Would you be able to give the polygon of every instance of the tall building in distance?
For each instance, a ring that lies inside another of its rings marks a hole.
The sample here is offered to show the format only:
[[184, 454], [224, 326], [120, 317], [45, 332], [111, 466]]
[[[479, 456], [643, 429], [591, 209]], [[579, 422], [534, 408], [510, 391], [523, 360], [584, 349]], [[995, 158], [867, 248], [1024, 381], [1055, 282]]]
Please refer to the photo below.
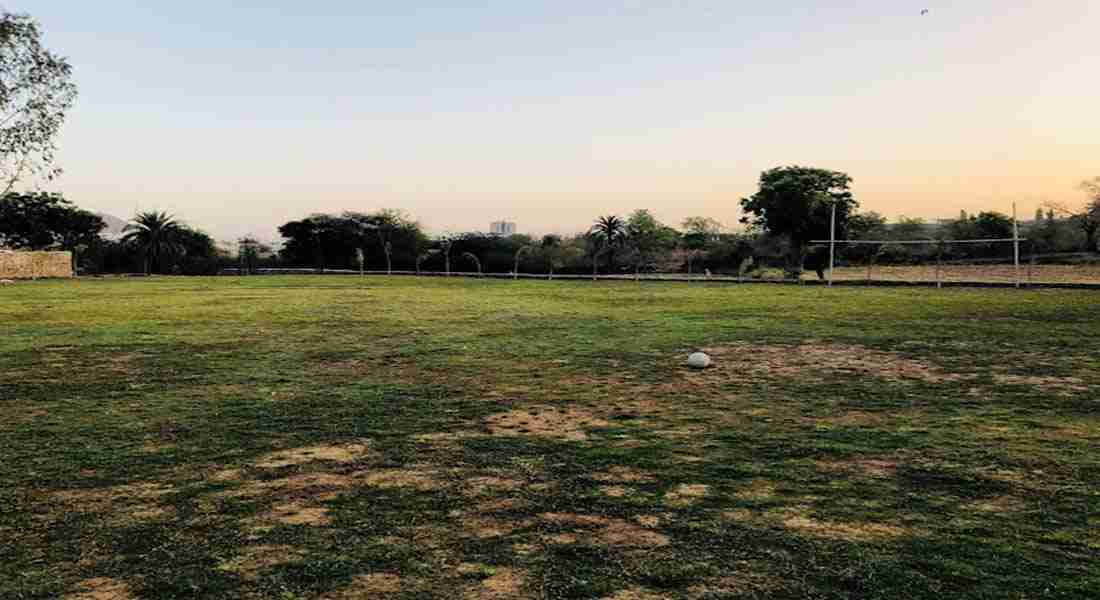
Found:
[[516, 232], [516, 225], [514, 222], [504, 221], [499, 221], [490, 223], [490, 233], [496, 235], [501, 235], [505, 236], [514, 235]]

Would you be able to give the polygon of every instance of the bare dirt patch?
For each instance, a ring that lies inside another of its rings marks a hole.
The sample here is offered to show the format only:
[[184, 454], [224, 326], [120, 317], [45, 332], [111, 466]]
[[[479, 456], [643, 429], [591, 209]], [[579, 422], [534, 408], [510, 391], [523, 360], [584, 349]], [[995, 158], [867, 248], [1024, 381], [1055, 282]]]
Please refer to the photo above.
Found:
[[849, 474], [855, 473], [874, 478], [885, 479], [893, 477], [896, 473], [898, 465], [895, 461], [879, 459], [857, 459], [848, 461], [830, 460], [820, 460], [815, 462], [816, 468], [820, 471], [828, 473]]
[[608, 483], [651, 483], [656, 481], [656, 477], [649, 473], [623, 466], [614, 466], [603, 472], [591, 475], [591, 478], [596, 481]]
[[478, 584], [466, 590], [464, 597], [471, 600], [501, 600], [527, 597], [522, 591], [526, 578], [524, 572], [510, 568], [497, 568], [493, 575], [483, 580]]
[[809, 372], [827, 372], [856, 377], [869, 376], [892, 381], [918, 381], [928, 383], [959, 381], [968, 378], [963, 375], [944, 371], [940, 367], [895, 353], [877, 350], [861, 346], [844, 344], [808, 343], [796, 345], [766, 345], [739, 343], [703, 349], [716, 359], [715, 367], [706, 371], [712, 377], [724, 374], [737, 374], [742, 377], [746, 374], [765, 379], [785, 379], [802, 376]]
[[475, 496], [504, 491], [512, 491], [520, 489], [525, 485], [524, 481], [512, 478], [496, 476], [479, 476], [466, 479], [464, 483], [466, 488], [464, 491], [466, 494]]
[[686, 507], [691, 505], [700, 499], [706, 496], [709, 490], [709, 486], [704, 484], [682, 484], [665, 494], [664, 499], [665, 504], [674, 507]]
[[515, 498], [498, 498], [496, 499], [489, 499], [475, 505], [473, 513], [486, 513], [517, 510], [528, 505], [524, 500]]
[[408, 488], [420, 491], [429, 491], [439, 489], [445, 486], [445, 482], [441, 479], [438, 471], [429, 467], [413, 465], [408, 468], [395, 468], [370, 471], [362, 478], [363, 483], [370, 486], [386, 489], [391, 488]]
[[993, 375], [994, 382], [1004, 385], [1017, 385], [1033, 387], [1044, 391], [1055, 392], [1065, 395], [1089, 391], [1089, 385], [1083, 380], [1076, 377], [1036, 376], [1028, 376], [1012, 374], [998, 373]]
[[259, 516], [257, 520], [261, 522], [273, 522], [288, 525], [320, 526], [329, 524], [328, 509], [324, 507], [314, 505], [307, 501], [295, 500], [276, 504], [266, 513]]
[[584, 428], [605, 427], [610, 423], [591, 412], [580, 408], [570, 407], [537, 406], [524, 409], [516, 409], [490, 416], [485, 419], [485, 425], [493, 435], [513, 435], [542, 437], [572, 441], [583, 441], [589, 439]]
[[599, 490], [603, 495], [614, 498], [621, 498], [631, 494], [634, 489], [623, 486], [600, 486]]
[[463, 517], [461, 523], [464, 530], [470, 535], [479, 539], [488, 539], [506, 536], [530, 524], [525, 521], [514, 521], [484, 516], [476, 516], [468, 515]]
[[604, 545], [618, 547], [658, 547], [667, 545], [671, 542], [667, 536], [644, 528], [628, 521], [593, 515], [584, 515], [569, 513], [546, 513], [539, 515], [541, 519], [559, 526], [569, 526], [576, 529], [566, 533]]
[[107, 487], [63, 490], [53, 493], [52, 498], [70, 510], [82, 512], [102, 514], [113, 521], [123, 521], [132, 520], [141, 521], [154, 520], [166, 517], [174, 513], [174, 509], [161, 503], [162, 498], [175, 492], [174, 487], [154, 482], [141, 482]]
[[318, 445], [287, 449], [270, 453], [262, 457], [254, 463], [256, 467], [267, 468], [277, 468], [301, 465], [316, 461], [325, 461], [343, 463], [354, 462], [371, 456], [372, 452], [368, 444], [362, 443], [341, 445]]
[[816, 537], [854, 541], [877, 541], [894, 539], [911, 534], [908, 529], [888, 524], [868, 522], [845, 522], [818, 520], [801, 514], [791, 514], [782, 520], [785, 527]]
[[126, 583], [116, 579], [101, 577], [83, 580], [77, 587], [76, 591], [65, 596], [63, 600], [130, 600], [134, 598]]

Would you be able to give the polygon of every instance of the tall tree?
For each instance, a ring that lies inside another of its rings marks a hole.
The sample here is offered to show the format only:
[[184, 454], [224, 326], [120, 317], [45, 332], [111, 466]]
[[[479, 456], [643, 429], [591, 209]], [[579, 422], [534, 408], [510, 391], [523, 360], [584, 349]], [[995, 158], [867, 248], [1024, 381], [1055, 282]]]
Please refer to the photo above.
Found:
[[645, 209], [638, 209], [628, 217], [625, 228], [626, 232], [625, 239], [634, 253], [634, 259], [635, 275], [643, 268], [650, 268], [654, 263], [658, 254], [664, 251], [671, 251], [676, 245], [678, 241], [678, 232], [659, 222], [651, 212]]
[[1084, 207], [1073, 216], [1074, 220], [1085, 235], [1085, 249], [1089, 252], [1094, 252], [1098, 250], [1097, 243], [1097, 235], [1100, 230], [1100, 176], [1082, 182], [1080, 187], [1087, 194], [1088, 199]]
[[791, 166], [771, 169], [761, 174], [757, 193], [740, 201], [744, 214], [741, 221], [761, 228], [774, 235], [786, 236], [789, 241], [788, 270], [801, 273], [803, 259], [809, 242], [814, 239], [824, 239], [829, 236], [831, 209], [836, 206], [837, 238], [843, 237], [850, 216], [858, 206], [850, 191], [851, 177], [844, 173], [809, 167]]
[[72, 251], [79, 245], [86, 245], [94, 242], [105, 225], [104, 220], [97, 215], [77, 208], [58, 194], [38, 193], [8, 193], [0, 198], [0, 246], [38, 250], [60, 247]]
[[124, 229], [123, 242], [136, 246], [145, 257], [145, 273], [162, 272], [164, 259], [169, 257], [173, 253], [180, 251], [180, 236], [181, 227], [172, 216], [165, 212], [150, 211], [138, 213]]
[[607, 254], [608, 258], [607, 262], [609, 271], [613, 269], [615, 263], [614, 259], [616, 250], [623, 245], [626, 235], [626, 229], [624, 221], [616, 215], [600, 216], [591, 229], [589, 234], [598, 248], [593, 256], [603, 253]]
[[27, 15], [5, 12], [0, 13], [0, 193], [10, 192], [18, 182], [30, 175], [50, 179], [61, 172], [54, 165], [56, 147], [55, 139], [77, 95], [76, 85], [70, 80], [72, 70], [68, 61], [45, 48], [38, 23]]
[[343, 218], [348, 220], [364, 235], [374, 238], [385, 257], [387, 273], [392, 273], [393, 267], [393, 256], [395, 245], [400, 243], [409, 246], [408, 250], [414, 250], [419, 244], [422, 235], [419, 224], [397, 209], [382, 209], [373, 213], [367, 214], [350, 212], [344, 213]]

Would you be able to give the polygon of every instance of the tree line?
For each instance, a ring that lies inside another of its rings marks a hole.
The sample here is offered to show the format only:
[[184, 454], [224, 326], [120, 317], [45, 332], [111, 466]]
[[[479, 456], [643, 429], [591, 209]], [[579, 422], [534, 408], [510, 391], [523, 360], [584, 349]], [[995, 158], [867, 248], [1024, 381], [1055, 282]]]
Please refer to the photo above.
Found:
[[[797, 166], [772, 169], [761, 174], [758, 192], [740, 201], [745, 229], [729, 232], [716, 220], [703, 216], [689, 217], [675, 227], [661, 222], [650, 210], [638, 209], [627, 215], [599, 215], [588, 230], [571, 235], [491, 235], [479, 231], [429, 236], [415, 219], [396, 209], [314, 215], [285, 223], [277, 229], [285, 241], [277, 251], [251, 239], [239, 240], [239, 253], [219, 250], [211, 236], [160, 211], [137, 213], [126, 226], [120, 239], [106, 239], [100, 234], [106, 225], [100, 216], [78, 208], [59, 194], [10, 192], [0, 197], [0, 248], [70, 250], [74, 255], [74, 266], [82, 273], [215, 274], [230, 267], [248, 272], [263, 267], [287, 267], [326, 270], [564, 274], [716, 273], [749, 276], [783, 273], [792, 278], [808, 269], [823, 277], [829, 260], [826, 244], [836, 211], [836, 239], [884, 241], [880, 244], [838, 246], [837, 264], [906, 264], [948, 259], [1003, 258], [1011, 248], [1010, 244], [904, 245], [889, 242], [908, 240], [1011, 239], [1015, 224], [1011, 217], [995, 212], [961, 213], [957, 219], [933, 223], [903, 217], [892, 223], [876, 212], [859, 212], [847, 173]], [[1100, 226], [1100, 181], [1099, 177], [1082, 185], [1090, 199], [1078, 211], [1055, 206], [1040, 209], [1020, 233], [1028, 239], [1028, 253], [1097, 252], [1097, 230]]]

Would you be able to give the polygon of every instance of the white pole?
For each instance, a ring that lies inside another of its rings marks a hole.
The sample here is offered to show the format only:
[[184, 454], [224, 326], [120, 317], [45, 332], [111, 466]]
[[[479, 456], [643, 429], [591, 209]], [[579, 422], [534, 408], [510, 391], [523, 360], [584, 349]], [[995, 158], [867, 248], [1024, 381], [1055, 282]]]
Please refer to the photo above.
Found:
[[835, 264], [835, 241], [836, 219], [836, 202], [834, 201], [832, 205], [830, 230], [829, 269], [828, 285], [830, 288], [833, 284], [833, 272]]
[[1020, 264], [1019, 260], [1020, 256], [1019, 239], [1019, 226], [1017, 216], [1016, 202], [1013, 202], [1013, 234], [1014, 256], [1015, 282], [1015, 287], [1019, 289], [1021, 285], [1020, 270]]

